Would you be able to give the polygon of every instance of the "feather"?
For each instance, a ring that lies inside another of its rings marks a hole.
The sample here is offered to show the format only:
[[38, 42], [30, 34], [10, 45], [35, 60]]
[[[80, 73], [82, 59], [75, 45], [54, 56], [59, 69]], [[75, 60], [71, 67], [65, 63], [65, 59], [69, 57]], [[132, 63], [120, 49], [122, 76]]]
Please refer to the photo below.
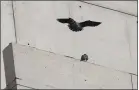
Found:
[[88, 20], [89, 21], [86, 21], [79, 23], [82, 27], [91, 26], [96, 27], [94, 26], [99, 26], [97, 25], [101, 24], [101, 22], [97, 22]]
[[69, 18], [67, 19], [57, 19], [59, 22], [64, 23], [70, 23], [71, 21], [71, 19]]

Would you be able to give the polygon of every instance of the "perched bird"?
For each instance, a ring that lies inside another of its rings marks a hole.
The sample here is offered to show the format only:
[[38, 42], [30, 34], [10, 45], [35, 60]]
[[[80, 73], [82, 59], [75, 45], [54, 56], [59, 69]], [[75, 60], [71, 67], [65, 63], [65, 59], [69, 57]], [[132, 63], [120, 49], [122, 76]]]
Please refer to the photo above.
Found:
[[81, 60], [79, 61], [87, 61], [88, 60], [88, 56], [89, 55], [85, 54], [81, 56]]
[[90, 26], [92, 27], [99, 26], [97, 25], [101, 24], [101, 22], [97, 22], [88, 20], [83, 22], [77, 23], [79, 22], [77, 22], [71, 18], [66, 18], [68, 19], [56, 19], [60, 22], [63, 23], [67, 23], [70, 30], [75, 31], [75, 32], [82, 31], [84, 27]]

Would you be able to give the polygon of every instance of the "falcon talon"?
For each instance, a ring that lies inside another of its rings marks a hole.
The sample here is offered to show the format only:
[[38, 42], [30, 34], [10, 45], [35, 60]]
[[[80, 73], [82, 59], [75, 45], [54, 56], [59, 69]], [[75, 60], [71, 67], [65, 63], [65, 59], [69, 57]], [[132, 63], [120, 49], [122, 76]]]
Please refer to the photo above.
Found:
[[68, 23], [68, 25], [69, 29], [76, 32], [84, 30], [83, 29], [83, 28], [88, 26], [93, 27], [97, 26], [101, 24], [101, 22], [91, 21], [89, 20], [82, 22], [79, 23], [74, 20], [71, 18], [67, 18], [63, 19], [58, 19], [56, 20], [62, 23]]

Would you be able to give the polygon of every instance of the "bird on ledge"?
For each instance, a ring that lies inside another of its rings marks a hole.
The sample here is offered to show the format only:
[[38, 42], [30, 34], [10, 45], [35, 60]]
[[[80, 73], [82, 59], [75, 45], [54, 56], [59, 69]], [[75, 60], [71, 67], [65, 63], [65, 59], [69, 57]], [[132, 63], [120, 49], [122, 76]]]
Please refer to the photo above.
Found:
[[79, 61], [85, 61], [85, 63], [88, 59], [88, 55], [87, 54], [83, 54], [81, 57], [81, 60]]
[[62, 23], [67, 23], [70, 30], [75, 31], [75, 32], [82, 31], [84, 27], [88, 27], [87, 26], [93, 27], [97, 26], [101, 24], [101, 22], [91, 21], [89, 20], [82, 22], [79, 23], [74, 20], [71, 18], [66, 18], [68, 19], [64, 18], [66, 19], [62, 18], [64, 19], [58, 19], [56, 20]]

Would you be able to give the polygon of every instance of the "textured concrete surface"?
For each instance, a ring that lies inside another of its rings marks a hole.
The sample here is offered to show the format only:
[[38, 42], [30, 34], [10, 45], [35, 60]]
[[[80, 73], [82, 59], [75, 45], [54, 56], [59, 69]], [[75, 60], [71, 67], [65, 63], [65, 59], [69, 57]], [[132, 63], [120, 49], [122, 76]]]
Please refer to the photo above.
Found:
[[14, 61], [13, 48], [12, 43], [10, 43], [3, 51], [3, 55], [5, 70], [6, 84], [7, 89], [8, 88], [11, 88], [15, 86], [16, 84], [16, 79], [15, 81], [16, 77], [15, 66]]
[[[9, 44], [9, 43], [17, 41], [15, 39], [15, 33], [13, 19], [12, 4], [12, 2], [10, 1], [1, 1], [1, 52], [5, 49], [3, 48], [6, 48]], [[1, 85], [1, 89], [4, 89], [6, 86], [5, 71], [4, 69], [5, 65], [4, 67], [3, 57], [3, 53], [1, 53]]]
[[19, 84], [18, 89], [31, 89], [33, 88], [28, 88], [24, 86], [20, 86]]
[[130, 14], [137, 16], [137, 1], [100, 1], [102, 2], [98, 1], [87, 1], [83, 0], [86, 2], [97, 5], [105, 7], [111, 9], [116, 10]]
[[[77, 20], [80, 21], [88, 20], [90, 19], [96, 21], [101, 21], [102, 23], [101, 25], [95, 28], [85, 28], [86, 31], [81, 32], [79, 33], [75, 33], [73, 37], [74, 37], [74, 41], [73, 39], [74, 45], [74, 57], [79, 58], [81, 54], [86, 53], [87, 53], [91, 60], [88, 62], [93, 62], [99, 64], [112, 68], [116, 68], [115, 69], [124, 71], [132, 73], [137, 74], [137, 18], [127, 15], [112, 11], [102, 8], [99, 7], [86, 4], [77, 2], [72, 2], [70, 11], [71, 10], [72, 11], [71, 16], [72, 17]], [[79, 8], [79, 6], [82, 6], [82, 8]]]
[[[6, 78], [11, 81], [10, 87], [16, 88], [16, 84], [18, 89], [25, 89], [29, 88], [34, 89], [40, 89], [44, 88], [51, 89], [59, 88], [57, 89], [66, 88], [70, 89], [75, 88], [83, 88], [106, 89], [111, 88], [122, 89], [122, 88], [126, 89], [137, 88], [137, 76], [129, 74], [130, 73], [137, 74], [137, 17], [98, 7], [99, 6], [92, 6], [92, 5], [80, 2], [64, 1], [53, 2], [49, 1], [40, 1], [35, 2], [29, 1], [28, 2], [22, 1], [14, 1], [15, 19], [16, 19], [15, 26], [16, 24], [17, 41], [22, 45], [14, 44], [14, 51], [15, 70], [16, 82], [12, 82], [10, 78]], [[1, 7], [2, 16], [1, 14], [2, 22], [1, 20], [2, 32], [2, 50], [11, 42], [15, 42], [15, 32], [13, 18], [12, 5], [11, 1], [1, 1], [2, 9]], [[71, 17], [80, 22], [86, 20], [100, 21], [103, 23], [98, 27], [91, 28], [87, 26], [84, 31], [78, 33], [74, 33], [68, 29], [67, 25], [64, 25], [56, 21], [57, 18], [67, 18]], [[87, 1], [93, 3], [104, 6], [110, 8], [120, 10], [124, 12], [136, 15], [136, 2], [127, 2], [123, 1], [122, 3], [115, 1], [117, 3], [109, 4], [113, 2], [107, 2]], [[89, 56], [88, 62], [79, 62], [80, 56], [86, 52]], [[4, 76], [9, 73], [4, 74], [3, 72], [1, 77], [5, 83], [5, 78]], [[76, 58], [76, 59], [64, 57], [64, 55]], [[6, 84], [1, 82], [3, 88], [5, 88]], [[2, 70], [4, 73], [4, 66], [1, 62], [2, 66]], [[33, 47], [38, 48], [38, 49], [31, 48]], [[1, 57], [2, 62], [3, 62], [3, 58]], [[5, 69], [8, 70], [6, 65]], [[2, 52], [0, 56], [3, 56]], [[56, 53], [49, 53], [54, 52]]]
[[138, 80], [137, 82], [138, 79], [138, 76], [132, 75], [132, 79], [133, 89], [139, 89], [137, 88], [138, 84]]
[[[18, 36], [17, 34], [18, 43], [22, 44], [23, 45], [29, 45], [44, 50], [50, 51], [64, 55], [67, 55], [75, 58], [78, 59], [80, 58], [82, 54], [86, 53], [89, 57], [90, 58], [88, 62], [99, 64], [107, 67], [131, 73], [137, 74], [137, 63], [136, 65], [137, 59], [137, 50], [136, 45], [137, 37], [136, 32], [137, 34], [137, 17], [132, 16], [113, 11], [95, 6], [80, 2], [74, 1], [73, 3], [72, 1], [66, 2], [53, 2], [49, 1], [49, 2], [44, 1], [38, 2], [27, 2], [21, 1], [23, 2], [15, 2], [14, 6], [15, 6], [16, 25], [17, 31]], [[84, 31], [76, 33], [69, 30], [67, 26], [56, 21], [57, 18], [68, 18], [69, 16], [73, 18], [78, 22], [86, 20], [90, 20], [102, 22], [101, 26], [95, 27], [86, 27]], [[81, 8], [78, 7], [81, 6]]]
[[86, 62], [80, 62], [80, 60], [76, 59], [69, 58], [62, 55], [60, 55], [53, 53], [48, 52], [40, 50], [30, 47], [17, 44], [14, 44], [13, 46], [14, 58], [15, 69], [17, 80], [17, 84], [30, 87], [32, 88], [41, 89], [49, 88], [66, 89], [86, 89], [84, 88], [93, 89], [132, 89], [131, 79], [131, 75], [127, 73], [118, 71], [108, 68], [101, 66], [100, 66]]

